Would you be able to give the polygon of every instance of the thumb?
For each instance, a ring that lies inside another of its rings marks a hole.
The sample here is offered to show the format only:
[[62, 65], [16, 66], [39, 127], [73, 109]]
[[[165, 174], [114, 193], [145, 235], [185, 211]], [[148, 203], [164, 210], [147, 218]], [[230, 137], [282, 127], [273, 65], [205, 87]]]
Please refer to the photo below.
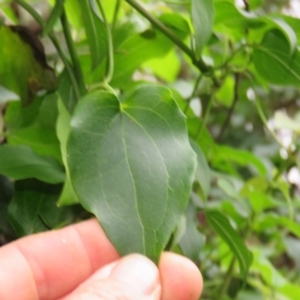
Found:
[[136, 254], [132, 254], [102, 268], [97, 271], [68, 296], [64, 300], [80, 300], [82, 299], [95, 300], [159, 300], [161, 295], [161, 288], [158, 270], [154, 263], [142, 255]]

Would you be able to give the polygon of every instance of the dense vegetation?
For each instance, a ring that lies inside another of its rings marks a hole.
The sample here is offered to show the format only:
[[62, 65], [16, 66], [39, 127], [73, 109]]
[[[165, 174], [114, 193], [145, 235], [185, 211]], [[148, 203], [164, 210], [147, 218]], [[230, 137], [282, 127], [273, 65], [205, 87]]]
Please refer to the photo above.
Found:
[[190, 258], [199, 266], [204, 278], [205, 285], [202, 299], [275, 300], [298, 299], [300, 292], [300, 224], [300, 113], [300, 21], [297, 17], [297, 1], [229, 0], [179, 0], [175, 1], [135, 0], [86, 0], [0, 1], [0, 245], [22, 236], [63, 226], [96, 215], [107, 234], [122, 255], [138, 251], [157, 261], [162, 250], [166, 249], [180, 253]]

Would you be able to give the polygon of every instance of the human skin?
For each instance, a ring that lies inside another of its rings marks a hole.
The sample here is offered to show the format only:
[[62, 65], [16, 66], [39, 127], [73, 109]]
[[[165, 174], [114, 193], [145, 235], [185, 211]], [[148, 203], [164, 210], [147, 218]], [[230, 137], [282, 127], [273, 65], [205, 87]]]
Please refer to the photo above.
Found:
[[[0, 300], [10, 300], [14, 299], [23, 300], [67, 300], [84, 299], [79, 297], [80, 293], [84, 294], [86, 290], [100, 289], [100, 295], [105, 290], [105, 296], [93, 299], [136, 299], [135, 296], [120, 298], [109, 297], [110, 289], [122, 289], [122, 293], [130, 295], [138, 295], [140, 285], [154, 279], [150, 289], [155, 291], [155, 296], [149, 296], [142, 299], [177, 300], [198, 300], [202, 290], [202, 278], [198, 269], [191, 261], [186, 258], [170, 252], [164, 252], [161, 257], [158, 268], [150, 261], [141, 255], [135, 254], [121, 258], [95, 219], [93, 219], [60, 229], [33, 235], [15, 241], [0, 248]], [[146, 275], [133, 274], [136, 278], [136, 283], [142, 279], [142, 283], [137, 284], [137, 290], [128, 282], [131, 275], [123, 280], [122, 274], [127, 271], [132, 273], [131, 267], [136, 265], [136, 270], [146, 267]], [[150, 274], [154, 274], [155, 278], [150, 278]]]

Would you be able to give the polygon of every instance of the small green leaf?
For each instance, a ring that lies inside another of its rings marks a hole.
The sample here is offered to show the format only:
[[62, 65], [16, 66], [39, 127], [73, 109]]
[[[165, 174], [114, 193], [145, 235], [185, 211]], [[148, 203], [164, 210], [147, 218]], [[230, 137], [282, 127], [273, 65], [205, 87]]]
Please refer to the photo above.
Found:
[[82, 17], [90, 49], [90, 54], [92, 58], [92, 68], [95, 69], [103, 60], [106, 56], [107, 52], [107, 35], [105, 25], [100, 19], [94, 11], [89, 2], [89, 0], [82, 0], [78, 1], [80, 5], [81, 9]]
[[63, 190], [59, 198], [58, 203], [59, 206], [69, 205], [71, 204], [78, 203], [77, 195], [75, 193], [71, 183], [69, 167], [67, 163], [67, 141], [69, 136], [70, 128], [70, 123], [71, 117], [60, 97], [58, 97], [57, 105], [58, 105], [59, 116], [58, 116], [56, 129], [58, 138], [60, 142], [60, 148], [61, 150], [63, 163], [65, 167], [66, 173], [66, 179], [64, 185]]
[[221, 213], [217, 211], [206, 211], [206, 215], [211, 226], [220, 236], [229, 247], [238, 260], [239, 262], [241, 275], [245, 278], [248, 272], [250, 266], [252, 262], [252, 255], [245, 245], [244, 242], [238, 234], [233, 228], [227, 218]]
[[193, 140], [190, 140], [190, 143], [193, 149], [197, 155], [197, 160], [198, 164], [197, 166], [195, 178], [200, 185], [201, 187], [204, 199], [206, 199], [209, 193], [211, 184], [211, 178], [210, 169], [207, 162], [206, 158], [201, 149]]
[[259, 158], [255, 156], [255, 155], [248, 151], [240, 149], [236, 149], [232, 147], [221, 145], [223, 146], [216, 146], [216, 151], [213, 158], [214, 164], [218, 164], [218, 162], [226, 162], [231, 161], [236, 163], [239, 165], [244, 166], [251, 165], [255, 167], [260, 175], [265, 175], [267, 171], [266, 172], [266, 168]]
[[59, 83], [57, 91], [60, 97], [63, 102], [69, 113], [72, 113], [76, 104], [76, 101], [75, 92], [69, 77], [65, 69], [60, 75], [59, 78]]
[[214, 22], [214, 5], [212, 0], [191, 0], [191, 13], [192, 21], [195, 33], [195, 51], [197, 58], [200, 58], [204, 45], [208, 42], [211, 36]]
[[206, 240], [206, 237], [202, 234], [199, 231], [197, 227], [197, 211], [195, 207], [191, 201], [190, 202], [185, 214], [186, 218], [186, 230], [180, 242], [180, 247], [184, 255], [194, 261], [198, 261], [200, 252], [204, 245]]
[[46, 36], [52, 31], [53, 27], [58, 19], [61, 17], [63, 11], [64, 5], [65, 0], [56, 0], [54, 8], [53, 8], [46, 24], [43, 31], [43, 36]]
[[59, 183], [64, 181], [65, 177], [63, 170], [61, 166], [57, 160], [51, 157], [41, 156], [37, 154], [30, 148], [26, 146], [14, 146], [7, 144], [0, 146], [0, 173], [15, 179], [35, 178], [49, 183]]
[[67, 209], [56, 207], [56, 201], [61, 189], [61, 184], [56, 185], [52, 185], [32, 179], [28, 179], [15, 182], [15, 194], [9, 205], [8, 212], [9, 221], [20, 237], [22, 236], [50, 229], [56, 226], [67, 223], [71, 219]]
[[270, 31], [266, 34], [262, 44], [256, 47], [253, 53], [253, 60], [255, 67], [258, 72], [263, 78], [271, 83], [281, 85], [289, 85], [300, 86], [300, 53], [297, 48], [291, 56], [290, 52], [290, 45], [281, 31], [275, 29]]
[[114, 94], [101, 91], [94, 92], [84, 98], [77, 107], [71, 121], [71, 131], [68, 147], [68, 160], [72, 183], [79, 200], [84, 207], [96, 215], [107, 235], [121, 255], [136, 252], [144, 254], [157, 262], [161, 252], [165, 247], [180, 216], [187, 206], [196, 164], [195, 154], [190, 146], [185, 125], [185, 118], [175, 102], [169, 89], [154, 85], [142, 85], [126, 95], [121, 102]]

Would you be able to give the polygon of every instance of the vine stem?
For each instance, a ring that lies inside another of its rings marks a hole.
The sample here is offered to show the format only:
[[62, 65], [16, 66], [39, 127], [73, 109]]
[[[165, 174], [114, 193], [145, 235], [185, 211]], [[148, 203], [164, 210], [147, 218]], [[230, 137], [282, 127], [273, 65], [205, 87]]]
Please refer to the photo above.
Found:
[[258, 99], [254, 99], [256, 100], [254, 101], [257, 109], [257, 111], [264, 125], [274, 139], [279, 145], [280, 147], [285, 148], [283, 144], [281, 142], [277, 136], [274, 132], [274, 131], [269, 128], [267, 119], [264, 113], [259, 100]]
[[207, 123], [208, 119], [208, 117], [209, 117], [213, 102], [213, 95], [211, 95], [208, 102], [207, 108], [206, 108], [204, 116], [203, 121], [200, 125], [197, 132], [195, 139], [195, 141], [197, 141], [201, 135], [203, 130], [203, 129]]
[[166, 36], [175, 44], [185, 53], [189, 56], [193, 63], [204, 75], [209, 76], [213, 78], [213, 68], [205, 64], [205, 63], [201, 58], [197, 59], [193, 51], [182, 41], [167, 27], [155, 17], [148, 13], [149, 12], [145, 9], [138, 3], [134, 0], [124, 0], [135, 9], [146, 18], [149, 22]]
[[85, 95], [86, 91], [83, 74], [82, 70], [77, 54], [74, 43], [72, 38], [67, 16], [64, 9], [61, 17], [61, 21], [63, 29], [64, 34], [66, 41], [73, 65], [75, 73], [79, 87], [81, 95]]
[[106, 72], [105, 77], [105, 81], [107, 84], [111, 81], [113, 77], [114, 67], [113, 45], [111, 30], [110, 30], [108, 22], [106, 17], [105, 12], [102, 5], [100, 0], [97, 0], [97, 4], [99, 8], [101, 15], [105, 24], [107, 34], [108, 42], [108, 59]]
[[238, 100], [238, 89], [239, 85], [240, 77], [238, 73], [235, 73], [234, 77], [235, 77], [234, 93], [234, 97], [233, 102], [230, 108], [225, 121], [216, 140], [219, 142], [221, 141], [226, 130], [229, 124], [237, 102]]
[[[79, 101], [81, 96], [80, 95], [80, 91], [77, 80], [74, 74], [74, 71], [70, 63], [64, 54], [62, 48], [61, 48], [59, 43], [54, 34], [52, 32], [48, 35], [54, 45], [59, 55], [65, 66], [70, 79], [73, 87], [74, 89], [76, 100]], [[38, 22], [42, 29], [44, 28], [46, 23], [45, 22], [41, 16], [37, 13], [35, 9], [23, 0], [15, 0], [15, 2], [25, 9], [34, 19]]]
[[45, 22], [43, 19], [32, 6], [27, 3], [26, 1], [22, 0], [15, 0], [15, 2], [21, 6], [37, 21], [42, 28], [44, 28], [46, 23]]
[[118, 15], [121, 5], [121, 0], [117, 0], [114, 11], [112, 25], [112, 32], [115, 28], [116, 24]]
[[191, 94], [186, 100], [187, 104], [186, 102], [186, 108], [185, 106], [184, 113], [186, 114], [189, 107], [189, 105], [191, 101], [195, 96], [197, 92], [197, 90], [203, 76], [202, 75], [201, 73], [196, 80], [193, 90]]
[[226, 274], [224, 278], [224, 280], [216, 299], [221, 300], [223, 300], [225, 297], [227, 293], [230, 283], [231, 282], [234, 269], [236, 261], [236, 259], [234, 256], [231, 261], [228, 269]]

